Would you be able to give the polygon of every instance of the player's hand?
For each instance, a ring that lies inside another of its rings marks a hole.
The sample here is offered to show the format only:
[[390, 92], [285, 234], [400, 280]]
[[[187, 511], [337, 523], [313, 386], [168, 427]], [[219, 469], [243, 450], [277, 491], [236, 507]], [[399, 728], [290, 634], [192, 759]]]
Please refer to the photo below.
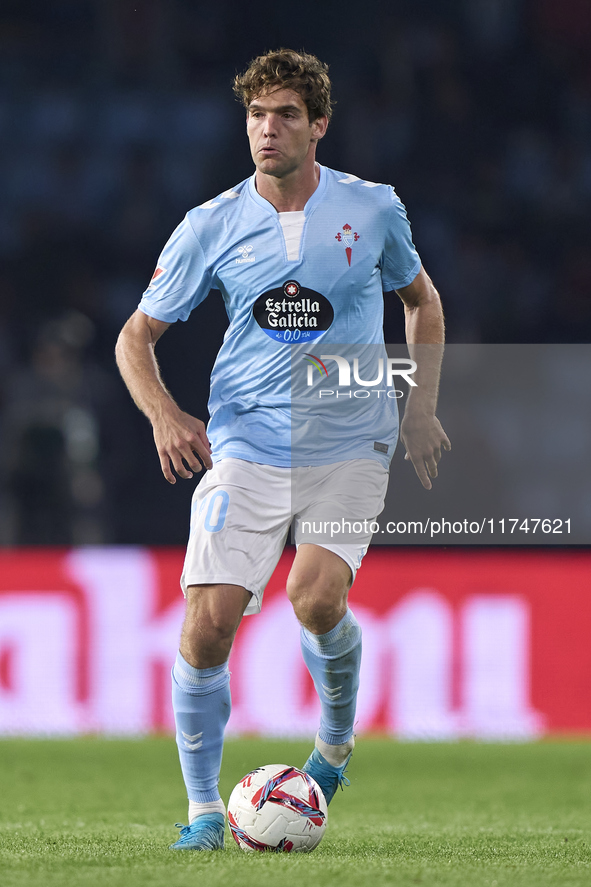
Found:
[[194, 472], [200, 473], [203, 467], [209, 470], [212, 466], [211, 449], [207, 436], [205, 424], [200, 420], [182, 411], [175, 406], [153, 421], [154, 438], [164, 477], [171, 484], [177, 483], [171, 468], [183, 479], [191, 479]]
[[405, 459], [410, 460], [423, 487], [429, 491], [432, 487], [431, 478], [436, 478], [438, 474], [438, 464], [442, 455], [442, 450], [451, 451], [451, 444], [440, 423], [436, 416], [408, 413], [407, 409], [401, 425], [401, 438], [406, 449]]

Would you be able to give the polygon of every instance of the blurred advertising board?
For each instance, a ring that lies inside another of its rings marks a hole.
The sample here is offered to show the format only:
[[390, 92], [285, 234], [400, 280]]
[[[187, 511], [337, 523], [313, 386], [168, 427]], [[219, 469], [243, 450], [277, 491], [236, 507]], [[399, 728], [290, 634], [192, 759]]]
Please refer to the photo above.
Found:
[[[409, 548], [378, 548], [369, 551], [349, 597], [364, 632], [364, 653], [358, 711], [357, 732], [377, 731], [406, 739], [484, 738], [527, 739], [548, 733], [591, 732], [591, 597], [589, 590], [591, 551]], [[0, 735], [103, 733], [120, 735], [172, 730], [173, 724], [169, 698], [169, 672], [176, 651], [183, 613], [183, 601], [178, 582], [184, 554], [180, 549], [94, 548], [74, 549], [17, 549], [0, 552]], [[243, 620], [231, 659], [233, 706], [229, 732], [284, 736], [313, 735], [318, 725], [318, 702], [299, 652], [299, 629], [284, 591], [294, 549], [286, 550], [267, 589], [262, 614]]]

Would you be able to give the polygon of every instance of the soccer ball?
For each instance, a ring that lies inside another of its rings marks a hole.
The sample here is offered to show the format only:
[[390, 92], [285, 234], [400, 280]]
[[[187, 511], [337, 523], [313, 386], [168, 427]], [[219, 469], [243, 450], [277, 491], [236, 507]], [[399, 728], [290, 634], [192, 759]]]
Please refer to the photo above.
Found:
[[325, 831], [327, 819], [327, 805], [323, 794], [316, 781], [308, 774], [291, 766], [276, 764], [255, 769], [246, 775], [233, 789], [228, 805], [228, 820], [231, 832], [238, 845], [245, 851], [309, 852], [317, 846]]

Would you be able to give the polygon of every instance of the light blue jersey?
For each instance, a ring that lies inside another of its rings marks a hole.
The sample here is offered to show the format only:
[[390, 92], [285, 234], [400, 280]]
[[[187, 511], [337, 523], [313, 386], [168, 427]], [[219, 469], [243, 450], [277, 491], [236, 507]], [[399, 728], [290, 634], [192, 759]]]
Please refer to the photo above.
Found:
[[[359, 356], [358, 377], [364, 380], [378, 378], [370, 365], [383, 344], [383, 293], [409, 285], [420, 271], [420, 260], [412, 241], [405, 209], [392, 188], [321, 167], [319, 185], [301, 213], [280, 213], [256, 191], [254, 175], [234, 188], [190, 211], [174, 232], [160, 256], [155, 274], [138, 307], [147, 315], [167, 323], [187, 319], [213, 288], [221, 290], [230, 322], [212, 372], [208, 432], [214, 462], [229, 457], [278, 466], [322, 464], [354, 458], [372, 458], [388, 465], [397, 439], [396, 401], [379, 395], [376, 387], [355, 400], [338, 387], [338, 362], [320, 359], [321, 370], [312, 361], [334, 353], [337, 344]], [[342, 412], [330, 413], [329, 402]], [[291, 410], [296, 395], [300, 408]], [[369, 344], [374, 349], [354, 349]]]

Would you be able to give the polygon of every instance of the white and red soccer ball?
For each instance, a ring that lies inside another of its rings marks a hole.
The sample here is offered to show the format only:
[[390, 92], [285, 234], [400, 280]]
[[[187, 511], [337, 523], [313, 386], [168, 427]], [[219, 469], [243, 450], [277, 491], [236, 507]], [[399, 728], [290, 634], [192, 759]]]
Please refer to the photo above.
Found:
[[327, 820], [327, 805], [321, 789], [310, 775], [291, 766], [276, 764], [258, 768], [249, 773], [235, 786], [228, 803], [228, 821], [232, 835], [241, 849], [248, 851], [309, 852], [317, 846], [325, 831]]

